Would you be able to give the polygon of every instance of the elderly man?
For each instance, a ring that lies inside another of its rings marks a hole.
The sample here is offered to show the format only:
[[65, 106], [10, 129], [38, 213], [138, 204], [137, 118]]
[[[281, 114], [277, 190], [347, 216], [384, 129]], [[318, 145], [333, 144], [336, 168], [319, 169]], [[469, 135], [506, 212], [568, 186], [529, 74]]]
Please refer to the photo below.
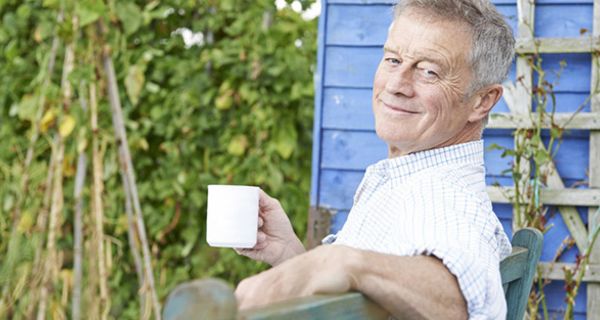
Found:
[[241, 282], [235, 292], [242, 309], [294, 297], [322, 293], [360, 291], [393, 314], [404, 318], [459, 319], [505, 319], [506, 308], [499, 270], [499, 261], [511, 252], [510, 244], [492, 208], [485, 189], [481, 133], [489, 112], [502, 95], [501, 83], [506, 76], [512, 60], [514, 41], [511, 30], [488, 0], [404, 0], [395, 7], [394, 18], [374, 80], [372, 101], [377, 135], [389, 145], [389, 158], [370, 166], [356, 192], [353, 207], [341, 231], [324, 239], [324, 245], [307, 252], [293, 232], [289, 221], [278, 202], [262, 192], [258, 244], [254, 249], [238, 250], [239, 253], [271, 264], [273, 268]]

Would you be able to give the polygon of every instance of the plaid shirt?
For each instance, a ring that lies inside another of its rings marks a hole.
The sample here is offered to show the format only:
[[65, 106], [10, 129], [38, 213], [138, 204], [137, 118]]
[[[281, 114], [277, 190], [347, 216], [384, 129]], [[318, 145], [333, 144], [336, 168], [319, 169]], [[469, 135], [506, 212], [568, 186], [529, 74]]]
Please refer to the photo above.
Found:
[[399, 157], [383, 160], [367, 168], [365, 175], [355, 194], [353, 207], [344, 226], [337, 234], [326, 237], [322, 242], [341, 244], [361, 249], [402, 256], [433, 255], [442, 260], [445, 266], [456, 276], [461, 290], [467, 302], [470, 319], [506, 319], [506, 304], [499, 269], [499, 261], [511, 253], [511, 245], [498, 219], [492, 210], [491, 203], [485, 190], [485, 171], [483, 163], [483, 140], [419, 152]]

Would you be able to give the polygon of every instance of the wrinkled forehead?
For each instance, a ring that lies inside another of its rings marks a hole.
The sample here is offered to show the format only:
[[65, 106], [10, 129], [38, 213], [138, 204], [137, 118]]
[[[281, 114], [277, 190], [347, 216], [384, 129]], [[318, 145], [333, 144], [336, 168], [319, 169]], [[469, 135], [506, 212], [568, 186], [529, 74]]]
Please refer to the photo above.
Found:
[[434, 13], [421, 9], [407, 9], [395, 17], [389, 26], [387, 35], [386, 44], [395, 38], [406, 35], [402, 28], [409, 26], [417, 26], [427, 34], [432, 36], [430, 45], [435, 46], [435, 43], [445, 44], [458, 49], [459, 47], [464, 50], [459, 50], [464, 57], [469, 60], [473, 43], [473, 28], [467, 23], [459, 19], [454, 19], [438, 15]]
[[472, 27], [466, 22], [458, 18], [451, 18], [426, 9], [420, 8], [407, 8], [399, 14], [394, 16], [393, 19], [388, 28], [388, 36], [398, 19], [402, 18], [405, 19], [414, 20], [424, 24], [429, 24], [433, 25], [441, 22], [445, 22], [454, 24], [457, 30], [471, 34], [472, 32]]
[[390, 25], [384, 47], [385, 51], [402, 55], [406, 54], [412, 58], [433, 61], [451, 70], [467, 70], [472, 73], [471, 55], [472, 49], [472, 34], [469, 25], [465, 22], [448, 18], [437, 18], [430, 15], [425, 15], [418, 12], [404, 12], [397, 16]]

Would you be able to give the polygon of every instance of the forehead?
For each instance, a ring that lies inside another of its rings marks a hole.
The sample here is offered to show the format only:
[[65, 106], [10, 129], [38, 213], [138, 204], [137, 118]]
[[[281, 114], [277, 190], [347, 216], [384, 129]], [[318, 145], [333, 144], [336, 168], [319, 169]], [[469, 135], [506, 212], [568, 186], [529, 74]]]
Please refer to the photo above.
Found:
[[394, 19], [389, 29], [387, 39], [385, 45], [386, 50], [398, 51], [400, 54], [421, 55], [431, 58], [458, 59], [467, 62], [471, 48], [472, 36], [471, 29], [465, 22], [444, 18], [421, 11], [412, 9], [406, 11]]

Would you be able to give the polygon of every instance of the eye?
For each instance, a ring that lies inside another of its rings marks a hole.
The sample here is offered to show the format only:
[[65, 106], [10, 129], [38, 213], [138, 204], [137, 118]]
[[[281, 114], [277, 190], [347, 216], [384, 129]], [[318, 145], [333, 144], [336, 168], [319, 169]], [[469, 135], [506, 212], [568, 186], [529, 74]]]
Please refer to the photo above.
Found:
[[421, 71], [423, 75], [424, 76], [428, 78], [437, 78], [438, 76], [438, 74], [434, 71], [430, 69], [422, 68]]
[[389, 64], [394, 65], [398, 65], [402, 62], [400, 60], [392, 57], [387, 58], [383, 59]]

